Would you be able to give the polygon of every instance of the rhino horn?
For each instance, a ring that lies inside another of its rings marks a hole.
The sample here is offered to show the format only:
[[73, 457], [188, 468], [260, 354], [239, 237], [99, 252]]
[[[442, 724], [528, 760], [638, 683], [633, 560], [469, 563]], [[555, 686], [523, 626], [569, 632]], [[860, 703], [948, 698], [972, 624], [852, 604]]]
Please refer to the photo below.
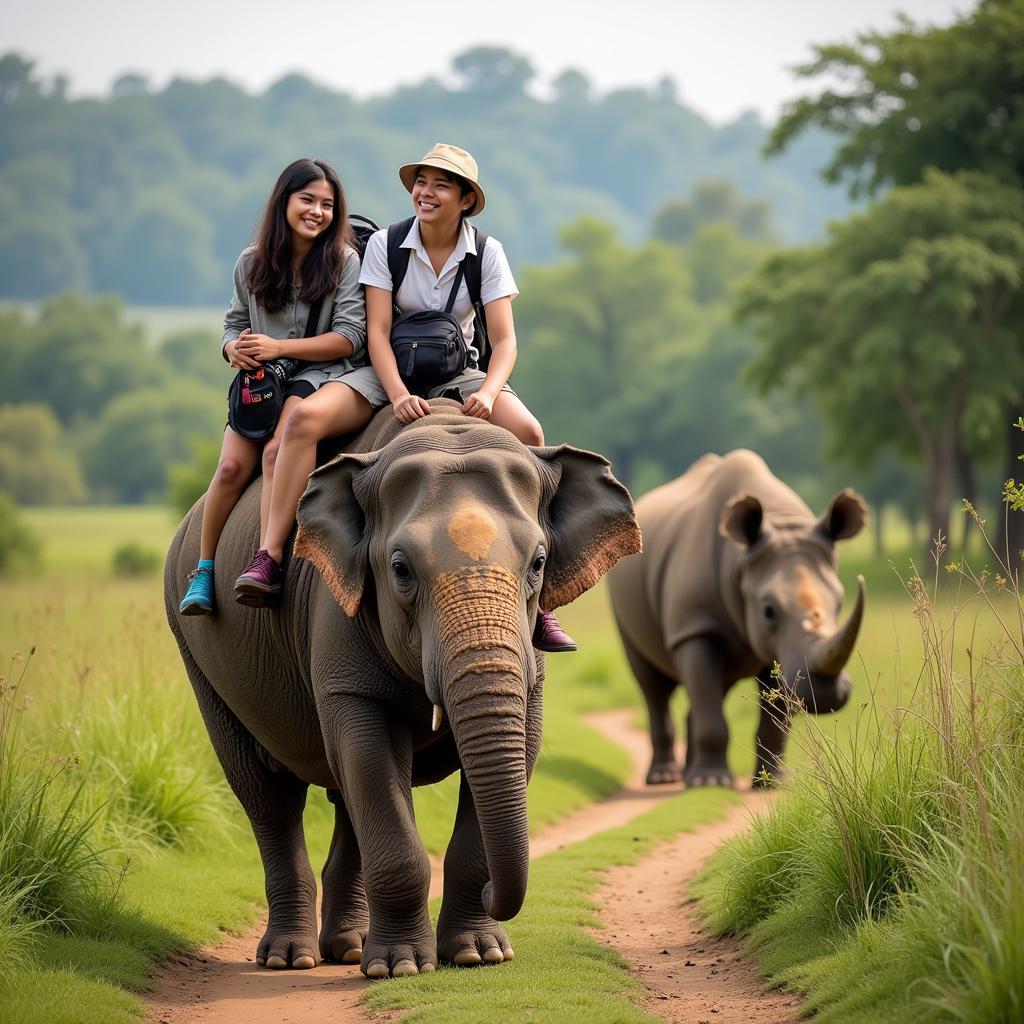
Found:
[[845, 625], [832, 636], [822, 639], [815, 648], [809, 665], [813, 674], [828, 677], [838, 676], [851, 656], [857, 639], [862, 620], [865, 602], [865, 582], [863, 576], [858, 575], [858, 594], [856, 604]]

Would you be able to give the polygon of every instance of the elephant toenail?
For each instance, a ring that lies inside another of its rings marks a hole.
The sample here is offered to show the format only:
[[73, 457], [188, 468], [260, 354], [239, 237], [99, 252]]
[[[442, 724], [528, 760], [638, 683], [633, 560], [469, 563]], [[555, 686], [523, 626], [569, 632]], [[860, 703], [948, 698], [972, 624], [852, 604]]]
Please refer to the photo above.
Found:
[[469, 966], [481, 963], [481, 958], [478, 952], [474, 949], [468, 949], [459, 950], [452, 961], [459, 966]]
[[316, 965], [315, 959], [309, 955], [299, 955], [293, 962], [293, 967], [302, 970], [314, 968]]
[[376, 960], [367, 966], [366, 975], [371, 978], [383, 978], [388, 976], [388, 969], [386, 963], [380, 960]]
[[428, 962], [422, 963], [419, 967], [419, 973], [429, 973], [435, 971], [435, 966], [432, 962]]
[[483, 958], [485, 962], [492, 963], [503, 962], [504, 958], [502, 951], [497, 947], [490, 947], [484, 951]]
[[418, 970], [415, 963], [409, 960], [401, 960], [396, 964], [392, 970], [392, 977], [403, 977], [417, 974]]
[[287, 961], [282, 957], [278, 955], [270, 955], [266, 962], [266, 966], [271, 969], [282, 969], [287, 967]]
[[349, 964], [360, 963], [362, 956], [362, 951], [361, 947], [356, 947], [348, 950], [342, 955], [341, 962]]

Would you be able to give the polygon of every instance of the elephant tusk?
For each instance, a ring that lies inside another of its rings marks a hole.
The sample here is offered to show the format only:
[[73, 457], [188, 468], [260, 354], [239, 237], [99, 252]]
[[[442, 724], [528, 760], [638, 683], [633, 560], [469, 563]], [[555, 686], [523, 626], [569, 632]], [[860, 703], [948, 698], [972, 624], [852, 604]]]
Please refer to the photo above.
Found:
[[440, 705], [434, 704], [433, 706], [432, 731], [437, 732], [441, 725], [443, 720], [443, 710]]

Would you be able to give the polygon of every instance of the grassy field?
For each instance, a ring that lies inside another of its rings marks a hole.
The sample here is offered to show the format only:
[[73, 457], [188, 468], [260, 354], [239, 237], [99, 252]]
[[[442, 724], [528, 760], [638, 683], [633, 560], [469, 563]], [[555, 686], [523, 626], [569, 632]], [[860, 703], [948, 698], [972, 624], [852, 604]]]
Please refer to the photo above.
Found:
[[[222, 780], [163, 616], [160, 578], [120, 579], [111, 572], [112, 553], [127, 541], [162, 552], [176, 524], [164, 508], [35, 510], [27, 519], [45, 538], [44, 569], [36, 579], [0, 582], [0, 654], [5, 664], [4, 727], [0, 732], [1, 779], [28, 778], [24, 792], [0, 783], [0, 828], [18, 799], [39, 800], [33, 835], [20, 838], [22, 851], [42, 835], [65, 860], [11, 871], [9, 887], [0, 886], [0, 994], [25, 1022], [130, 1020], [141, 1005], [126, 993], [146, 988], [150, 961], [180, 946], [211, 940], [220, 928], [239, 928], [252, 918], [263, 892], [259, 860], [247, 824]], [[511, 972], [441, 972], [434, 979], [374, 989], [373, 1005], [412, 1005], [419, 1020], [444, 1019], [445, 1006], [473, 1007], [497, 1020], [528, 986], [539, 1020], [569, 1019], [558, 994], [574, 984], [574, 999], [605, 998], [611, 1002], [587, 1004], [599, 1016], [618, 1012], [623, 1020], [642, 1019], [629, 1004], [630, 985], [609, 956], [580, 932], [593, 872], [609, 859], [625, 856], [630, 844], [611, 836], [546, 859], [533, 873], [527, 907], [515, 924], [518, 958]], [[601, 586], [564, 611], [563, 620], [582, 645], [579, 655], [549, 659], [544, 747], [530, 794], [531, 827], [536, 828], [616, 789], [628, 768], [624, 753], [578, 720], [584, 711], [632, 706], [643, 723], [639, 695], [624, 664]], [[857, 571], [868, 576], [869, 606], [854, 672], [859, 699], [825, 722], [796, 721], [791, 763], [807, 761], [817, 732], [840, 738], [878, 729], [874, 708], [890, 708], [915, 681], [922, 660], [919, 622], [893, 568], [872, 558], [868, 541], [860, 538], [846, 551], [843, 575], [849, 593]], [[750, 774], [757, 712], [752, 684], [736, 687], [728, 702], [733, 770]], [[428, 849], [443, 850], [452, 824], [455, 790], [453, 780], [416, 794], [417, 817]], [[645, 832], [648, 840], [727, 807], [729, 795], [686, 794], [654, 813]], [[306, 825], [313, 863], [322, 862], [329, 840], [330, 814], [322, 794], [312, 794]], [[991, 614], [968, 603], [961, 630], [996, 631]], [[9, 851], [17, 837], [5, 830], [0, 841]], [[601, 983], [587, 980], [598, 963]]]

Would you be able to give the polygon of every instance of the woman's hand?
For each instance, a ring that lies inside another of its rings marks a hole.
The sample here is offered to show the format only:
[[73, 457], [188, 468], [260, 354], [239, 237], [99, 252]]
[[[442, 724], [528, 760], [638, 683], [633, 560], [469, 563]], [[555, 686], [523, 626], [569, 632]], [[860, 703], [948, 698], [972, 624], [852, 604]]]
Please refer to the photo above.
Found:
[[235, 351], [246, 358], [262, 363], [282, 357], [284, 347], [281, 341], [268, 337], [267, 335], [254, 333], [247, 329], [240, 334], [235, 344]]
[[[237, 369], [254, 370], [259, 368], [260, 364], [257, 360], [239, 351], [239, 346], [243, 336], [228, 342], [225, 346], [225, 354], [227, 355], [229, 364], [232, 368]], [[247, 330], [242, 333], [247, 335], [251, 333]]]
[[392, 407], [394, 414], [399, 421], [407, 424], [413, 422], [417, 419], [430, 414], [431, 410], [427, 401], [419, 396], [407, 393], [392, 403]]
[[494, 399], [489, 393], [482, 390], [471, 395], [464, 404], [461, 411], [466, 415], [487, 420], [491, 417]]

